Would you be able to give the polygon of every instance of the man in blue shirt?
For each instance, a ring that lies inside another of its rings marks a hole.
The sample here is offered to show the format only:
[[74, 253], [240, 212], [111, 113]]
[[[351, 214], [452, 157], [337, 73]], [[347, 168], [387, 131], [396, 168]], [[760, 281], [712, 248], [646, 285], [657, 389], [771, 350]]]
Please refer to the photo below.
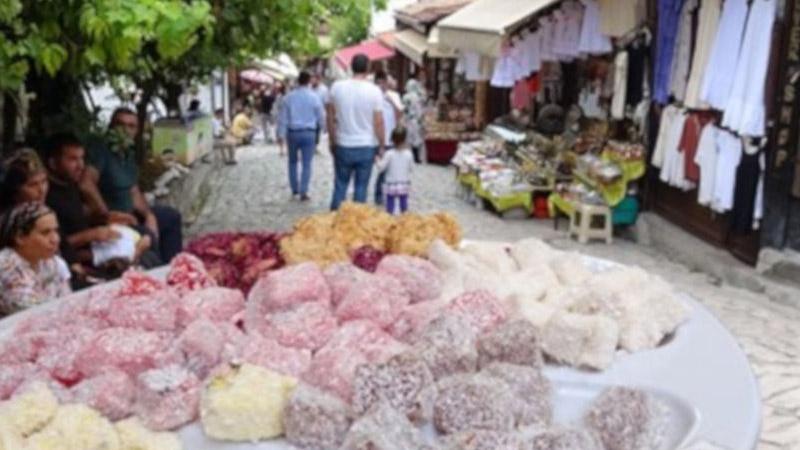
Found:
[[[325, 122], [325, 113], [323, 104], [319, 97], [310, 87], [311, 75], [304, 71], [298, 77], [298, 87], [286, 96], [279, 107], [278, 122], [278, 143], [282, 147], [285, 141], [288, 147], [288, 159], [289, 179], [293, 198], [299, 198], [303, 201], [309, 201], [308, 191], [311, 175], [311, 166], [316, 146], [316, 135], [317, 129], [322, 127]], [[302, 157], [302, 164], [300, 181], [298, 182], [297, 168], [298, 156]]]

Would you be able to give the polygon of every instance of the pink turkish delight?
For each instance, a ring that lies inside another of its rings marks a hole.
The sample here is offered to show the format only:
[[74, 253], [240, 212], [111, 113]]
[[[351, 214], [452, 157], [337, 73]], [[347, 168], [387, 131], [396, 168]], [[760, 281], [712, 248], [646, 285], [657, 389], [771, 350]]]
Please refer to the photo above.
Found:
[[133, 408], [136, 392], [136, 387], [132, 379], [124, 372], [117, 370], [110, 370], [94, 377], [86, 379], [74, 386], [70, 390], [71, 401], [88, 405], [97, 410], [110, 420], [117, 421], [129, 417], [133, 412]]
[[244, 311], [245, 305], [244, 295], [238, 290], [216, 287], [212, 287], [186, 293], [178, 300], [177, 313], [177, 319], [179, 327], [186, 327], [192, 322], [200, 318], [206, 318], [215, 322], [231, 321], [236, 315]]
[[542, 374], [538, 368], [502, 363], [494, 363], [483, 369], [481, 373], [506, 382], [512, 391], [513, 395], [512, 408], [515, 418], [517, 427], [542, 426], [549, 426], [552, 419], [551, 388], [549, 380]]
[[311, 351], [285, 347], [274, 340], [265, 338], [254, 332], [246, 336], [236, 354], [235, 360], [261, 366], [279, 373], [298, 378], [307, 371], [311, 364]]
[[310, 302], [301, 304], [289, 310], [269, 314], [264, 320], [249, 324], [246, 329], [257, 331], [267, 338], [274, 339], [282, 345], [295, 348], [315, 350], [323, 346], [338, 328], [338, 322], [327, 304], [319, 302]]
[[541, 346], [535, 326], [527, 320], [516, 320], [503, 324], [494, 330], [479, 337], [478, 342], [479, 366], [484, 367], [494, 362], [503, 362], [537, 368], [541, 368], [543, 364]]
[[442, 291], [443, 277], [441, 271], [428, 260], [405, 255], [389, 255], [382, 260], [378, 266], [376, 273], [390, 276], [400, 281], [410, 295], [412, 304], [436, 299], [440, 296]]
[[204, 378], [219, 363], [225, 342], [223, 333], [214, 323], [207, 319], [201, 318], [189, 325], [180, 335], [178, 339], [178, 345], [184, 355], [186, 367], [200, 378]]
[[125, 272], [121, 278], [119, 285], [120, 287], [116, 295], [124, 297], [130, 296], [151, 295], [163, 290], [167, 287], [165, 283], [154, 277], [139, 271], [131, 269]]
[[440, 380], [437, 384], [438, 394], [434, 407], [434, 424], [439, 433], [450, 434], [477, 429], [500, 431], [511, 431], [516, 423], [512, 407], [514, 399], [513, 394], [508, 385], [498, 379], [480, 374], [459, 374]]
[[77, 324], [72, 326], [65, 326], [54, 330], [48, 338], [48, 342], [40, 351], [36, 360], [37, 365], [45, 370], [52, 377], [62, 383], [69, 386], [81, 380], [82, 374], [77, 366], [76, 361], [82, 349], [94, 339], [98, 331], [81, 327]]
[[336, 316], [343, 322], [363, 319], [372, 321], [382, 328], [390, 326], [398, 316], [404, 307], [410, 303], [410, 297], [401, 283], [395, 279], [387, 276], [377, 275], [372, 275], [357, 282], [343, 298], [336, 308]]
[[258, 281], [249, 294], [247, 308], [255, 310], [251, 314], [262, 315], [288, 309], [299, 304], [309, 302], [321, 302], [329, 305], [331, 295], [330, 290], [321, 271], [315, 263], [304, 263], [269, 273]]
[[330, 265], [323, 273], [331, 291], [331, 300], [333, 305], [337, 306], [354, 285], [358, 282], [369, 278], [369, 273], [350, 263], [338, 263]]
[[487, 291], [483, 290], [477, 290], [462, 294], [454, 299], [451, 304], [447, 307], [447, 311], [453, 314], [459, 315], [467, 319], [479, 334], [492, 330], [507, 320], [507, 313], [502, 303], [494, 295]]
[[201, 390], [202, 386], [200, 380], [193, 374], [181, 366], [169, 366], [164, 368], [149, 370], [141, 373], [136, 380], [137, 389], [136, 400], [134, 411], [145, 426], [154, 431], [161, 431], [172, 430], [195, 420], [198, 416]]
[[178, 296], [176, 292], [171, 290], [163, 290], [152, 294], [146, 295], [117, 297], [113, 300], [107, 319], [111, 326], [146, 330], [151, 331], [175, 331], [178, 302]]
[[75, 360], [76, 368], [85, 376], [91, 376], [102, 372], [110, 367], [115, 367], [134, 377], [143, 371], [155, 367], [158, 354], [165, 348], [166, 344], [164, 336], [158, 333], [124, 328], [111, 328], [98, 332], [94, 339], [85, 345], [79, 352]]
[[425, 327], [431, 322], [440, 316], [447, 303], [438, 301], [428, 301], [419, 303], [407, 305], [401, 311], [399, 315], [388, 329], [389, 333], [396, 338], [404, 342], [411, 342], [416, 339]]
[[20, 364], [0, 364], [0, 400], [7, 400], [17, 388], [27, 379], [37, 373], [38, 369], [33, 363], [22, 363]]
[[166, 280], [168, 285], [176, 288], [182, 292], [197, 290], [217, 286], [216, 282], [208, 273], [202, 261], [195, 256], [188, 253], [181, 253], [174, 258], [171, 263], [169, 272]]
[[476, 347], [476, 333], [472, 326], [462, 317], [456, 316], [443, 315], [434, 320], [427, 326], [414, 343], [413, 352], [427, 363], [435, 379], [464, 372], [473, 372], [477, 369], [478, 353]]

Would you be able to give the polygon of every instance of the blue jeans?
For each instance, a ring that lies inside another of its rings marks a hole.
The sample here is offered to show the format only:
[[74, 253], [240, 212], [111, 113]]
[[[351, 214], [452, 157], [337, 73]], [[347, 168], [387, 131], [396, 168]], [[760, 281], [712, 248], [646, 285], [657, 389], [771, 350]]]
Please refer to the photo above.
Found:
[[386, 172], [385, 171], [378, 174], [376, 181], [375, 188], [374, 201], [376, 205], [383, 205], [384, 201], [383, 189], [383, 185], [385, 181], [385, 176]]
[[348, 147], [336, 146], [335, 151], [335, 179], [333, 197], [331, 205], [331, 210], [337, 210], [341, 204], [345, 199], [347, 191], [351, 178], [355, 177], [355, 187], [353, 201], [366, 204], [369, 183], [375, 156], [377, 152], [377, 147]]
[[[312, 166], [312, 160], [315, 152], [316, 144], [316, 133], [313, 129], [309, 131], [291, 131], [287, 133], [288, 161], [289, 180], [292, 192], [294, 194], [307, 195], [311, 176]], [[298, 183], [297, 165], [298, 163], [298, 156], [302, 157], [300, 182]]]

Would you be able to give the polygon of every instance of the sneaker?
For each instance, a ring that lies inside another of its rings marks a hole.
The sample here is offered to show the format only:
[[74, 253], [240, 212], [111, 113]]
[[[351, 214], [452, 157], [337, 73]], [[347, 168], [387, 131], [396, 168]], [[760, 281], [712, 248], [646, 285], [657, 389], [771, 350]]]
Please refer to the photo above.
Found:
[[311, 200], [310, 197], [306, 194], [304, 194], [300, 196], [300, 200], [303, 202], [307, 202]]
[[294, 194], [291, 195], [291, 199], [292, 201], [296, 201], [300, 200], [300, 198], [299, 194], [292, 193]]

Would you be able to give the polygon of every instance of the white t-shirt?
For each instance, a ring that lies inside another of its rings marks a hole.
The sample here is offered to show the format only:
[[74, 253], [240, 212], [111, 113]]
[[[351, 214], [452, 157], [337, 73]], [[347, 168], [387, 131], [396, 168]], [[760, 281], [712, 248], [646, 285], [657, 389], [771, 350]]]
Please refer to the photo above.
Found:
[[383, 114], [385, 134], [385, 146], [392, 146], [391, 137], [393, 130], [397, 127], [398, 123], [397, 111], [403, 111], [402, 100], [401, 100], [398, 93], [394, 91], [388, 91], [384, 94], [383, 107]]
[[323, 104], [327, 103], [329, 99], [329, 90], [327, 86], [323, 83], [321, 81], [313, 90], [317, 95], [319, 97]]
[[378, 146], [374, 128], [374, 112], [383, 112], [383, 94], [379, 87], [369, 81], [360, 79], [349, 79], [336, 82], [331, 89], [329, 103], [334, 106], [336, 121], [336, 144], [345, 147], [374, 147]]

